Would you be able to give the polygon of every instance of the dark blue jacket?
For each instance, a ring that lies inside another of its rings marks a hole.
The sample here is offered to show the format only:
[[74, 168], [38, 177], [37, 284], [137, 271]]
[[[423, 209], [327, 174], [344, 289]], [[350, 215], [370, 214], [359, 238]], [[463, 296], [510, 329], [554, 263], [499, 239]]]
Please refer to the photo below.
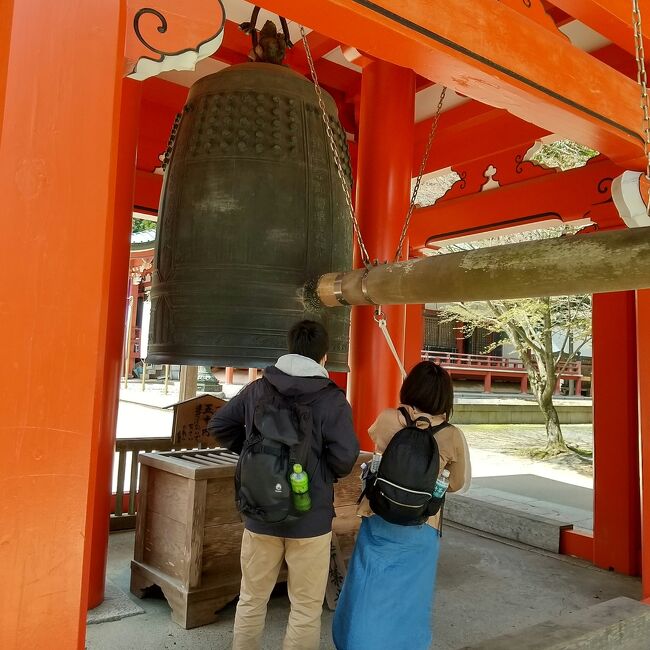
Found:
[[280, 537], [305, 538], [326, 534], [331, 530], [334, 513], [333, 498], [333, 485], [335, 480], [349, 474], [354, 466], [359, 454], [359, 445], [353, 428], [351, 408], [343, 391], [330, 380], [322, 376], [306, 377], [288, 375], [272, 365], [264, 371], [263, 378], [248, 384], [241, 392], [215, 413], [208, 425], [208, 432], [223, 446], [237, 453], [241, 452], [247, 431], [251, 430], [255, 408], [260, 398], [273, 390], [266, 382], [272, 383], [276, 390], [288, 397], [295, 397], [310, 406], [313, 420], [312, 453], [315, 460], [310, 463], [314, 468], [309, 474], [312, 505], [311, 510], [297, 520], [275, 524], [270, 524], [244, 518], [246, 528], [252, 532]]

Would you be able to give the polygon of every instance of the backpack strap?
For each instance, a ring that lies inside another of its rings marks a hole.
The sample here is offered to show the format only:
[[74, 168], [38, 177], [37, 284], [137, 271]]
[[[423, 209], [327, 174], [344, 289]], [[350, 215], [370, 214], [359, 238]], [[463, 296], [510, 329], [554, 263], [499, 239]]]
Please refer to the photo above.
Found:
[[274, 395], [283, 406], [292, 413], [294, 427], [303, 434], [302, 440], [297, 444], [290, 447], [290, 461], [291, 465], [297, 462], [305, 466], [308, 458], [312, 450], [313, 426], [312, 412], [310, 402], [304, 399], [300, 399], [301, 396], [293, 396], [289, 397], [281, 393], [266, 377], [262, 377], [261, 381], [263, 381], [268, 394]]
[[414, 422], [410, 415], [405, 407], [399, 406], [398, 410], [403, 417], [404, 417], [406, 424], [406, 426], [410, 426], [414, 425]]
[[422, 422], [426, 423], [428, 428], [435, 429], [434, 433], [438, 431], [438, 427], [442, 428], [443, 426], [447, 426], [446, 422], [441, 425], [437, 425], [434, 428], [430, 423], [429, 419], [425, 416], [420, 416], [413, 419], [408, 412], [406, 408], [401, 406], [397, 409], [402, 415], [406, 422], [407, 427], [413, 426], [417, 426], [417, 422]]

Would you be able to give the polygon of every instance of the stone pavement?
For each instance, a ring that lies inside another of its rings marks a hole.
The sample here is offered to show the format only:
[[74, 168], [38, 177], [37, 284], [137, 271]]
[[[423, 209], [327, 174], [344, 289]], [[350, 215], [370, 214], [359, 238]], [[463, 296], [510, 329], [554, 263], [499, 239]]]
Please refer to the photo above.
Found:
[[[620, 596], [640, 598], [639, 580], [603, 571], [577, 560], [530, 549], [515, 543], [508, 544], [448, 525], [444, 529], [439, 569], [435, 614], [432, 622], [435, 637], [434, 650], [453, 650], [510, 632]], [[234, 605], [228, 606], [215, 624], [186, 631], [171, 622], [169, 608], [164, 599], [138, 599], [133, 598], [145, 613], [116, 621], [90, 625], [87, 629], [87, 649], [92, 650], [225, 650], [231, 646]], [[128, 594], [134, 532], [111, 534], [109, 546], [108, 579]], [[288, 613], [288, 598], [281, 591], [271, 599], [267, 620], [267, 628], [264, 650], [276, 650], [280, 648]], [[321, 650], [331, 650], [331, 612], [324, 611]]]

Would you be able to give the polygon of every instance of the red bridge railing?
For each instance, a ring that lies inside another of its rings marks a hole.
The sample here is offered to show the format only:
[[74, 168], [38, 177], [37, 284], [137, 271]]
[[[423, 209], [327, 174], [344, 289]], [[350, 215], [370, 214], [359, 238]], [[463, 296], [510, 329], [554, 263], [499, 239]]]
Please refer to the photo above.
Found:
[[[507, 371], [521, 373], [526, 373], [525, 366], [520, 359], [487, 355], [466, 354], [426, 350], [422, 350], [422, 360], [431, 360], [446, 368], [453, 369], [461, 369]], [[581, 376], [581, 361], [573, 361], [568, 363], [561, 373], [561, 377]]]

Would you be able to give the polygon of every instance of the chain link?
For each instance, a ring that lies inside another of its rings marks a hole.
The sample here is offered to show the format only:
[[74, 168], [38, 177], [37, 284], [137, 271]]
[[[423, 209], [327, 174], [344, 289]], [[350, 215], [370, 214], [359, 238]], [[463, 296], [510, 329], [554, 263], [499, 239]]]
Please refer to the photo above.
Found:
[[637, 80], [641, 90], [641, 108], [643, 112], [643, 128], [644, 150], [646, 158], [646, 177], [650, 180], [650, 111], [648, 99], [647, 81], [647, 77], [645, 65], [645, 57], [641, 16], [639, 5], [639, 0], [632, 0], [633, 10], [633, 21], [635, 45], [635, 53], [637, 65]]
[[351, 218], [355, 235], [357, 240], [363, 264], [367, 268], [371, 268], [371, 260], [363, 240], [352, 202], [350, 185], [346, 177], [335, 140], [330, 121], [325, 105], [312, 56], [304, 28], [301, 24], [300, 27], [300, 32], [303, 42], [307, 58], [310, 71], [317, 95], [318, 103], [320, 107], [330, 147], [333, 154], [337, 172], [341, 182], [350, 218]]
[[447, 88], [443, 87], [430, 130], [423, 158], [420, 165], [419, 171], [412, 194], [410, 203], [398, 244], [394, 260], [396, 263], [400, 259], [404, 242], [406, 238], [416, 203], [417, 197], [424, 172], [438, 125], [447, 90]]

